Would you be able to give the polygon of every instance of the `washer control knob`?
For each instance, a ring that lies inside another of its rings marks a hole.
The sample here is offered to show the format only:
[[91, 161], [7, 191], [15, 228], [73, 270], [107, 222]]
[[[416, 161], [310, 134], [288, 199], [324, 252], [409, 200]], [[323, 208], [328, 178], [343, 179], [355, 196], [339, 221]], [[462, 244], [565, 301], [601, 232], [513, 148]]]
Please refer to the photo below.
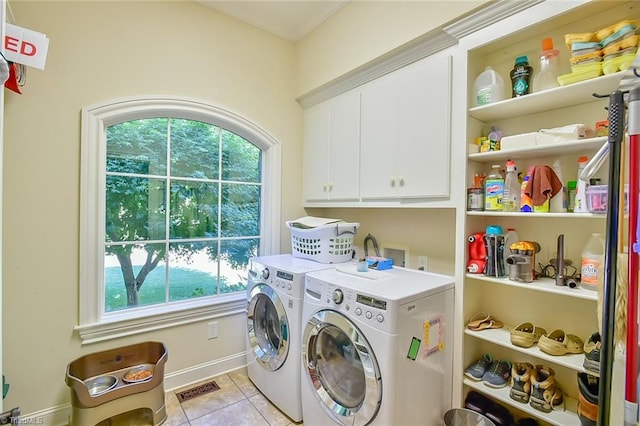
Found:
[[[288, 290], [292, 290], [292, 286], [289, 282], [289, 284], [287, 284], [287, 288]], [[284, 288], [284, 283], [283, 286]]]
[[268, 268], [266, 268], [261, 271], [261, 275], [262, 279], [268, 279], [270, 275], [270, 272]]
[[370, 311], [368, 311], [365, 313], [365, 317], [368, 319], [371, 319], [373, 315]]
[[378, 314], [376, 317], [376, 320], [381, 323], [384, 321], [384, 318], [382, 314]]
[[356, 307], [355, 314], [359, 316], [362, 314], [362, 309], [358, 307], [357, 309]]
[[332, 294], [332, 298], [333, 302], [337, 304], [341, 304], [344, 298], [344, 296], [342, 290], [338, 289], [335, 289]]

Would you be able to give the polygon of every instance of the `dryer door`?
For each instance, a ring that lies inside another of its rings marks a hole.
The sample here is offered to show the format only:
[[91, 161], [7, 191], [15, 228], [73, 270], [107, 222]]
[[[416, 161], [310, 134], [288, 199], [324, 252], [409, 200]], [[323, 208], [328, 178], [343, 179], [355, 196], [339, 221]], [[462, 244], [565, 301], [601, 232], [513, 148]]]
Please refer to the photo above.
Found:
[[289, 333], [290, 329], [285, 308], [278, 294], [269, 286], [265, 284], [257, 284], [251, 290], [248, 297], [247, 322], [249, 343], [258, 363], [270, 371], [274, 371], [280, 368], [285, 361], [288, 353], [290, 340]]
[[382, 385], [378, 363], [370, 345], [365, 337], [353, 322], [339, 312], [328, 310], [323, 310], [316, 313], [305, 325], [303, 337], [303, 369], [307, 384], [315, 390], [315, 394], [325, 412], [341, 424], [350, 425], [367, 425], [376, 415], [380, 406], [382, 395]]

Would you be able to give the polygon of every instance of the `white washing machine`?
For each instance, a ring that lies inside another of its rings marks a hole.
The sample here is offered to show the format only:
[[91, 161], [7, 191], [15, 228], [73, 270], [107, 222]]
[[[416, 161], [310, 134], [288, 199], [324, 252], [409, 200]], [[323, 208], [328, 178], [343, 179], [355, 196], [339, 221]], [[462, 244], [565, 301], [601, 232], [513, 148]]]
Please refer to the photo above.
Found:
[[309, 273], [306, 277], [303, 313], [302, 364], [301, 383], [304, 426], [336, 424], [345, 425], [419, 425], [423, 426], [444, 425], [444, 413], [452, 407], [452, 384], [454, 281], [453, 277], [400, 268], [383, 271], [357, 272], [355, 265], [338, 265], [336, 269]]
[[295, 258], [291, 254], [255, 257], [250, 260], [247, 294], [247, 362], [248, 376], [259, 390], [276, 406], [294, 421], [298, 422], [302, 420], [300, 384], [300, 349], [302, 302], [305, 273], [335, 267], [334, 265], [318, 263], [310, 260]]

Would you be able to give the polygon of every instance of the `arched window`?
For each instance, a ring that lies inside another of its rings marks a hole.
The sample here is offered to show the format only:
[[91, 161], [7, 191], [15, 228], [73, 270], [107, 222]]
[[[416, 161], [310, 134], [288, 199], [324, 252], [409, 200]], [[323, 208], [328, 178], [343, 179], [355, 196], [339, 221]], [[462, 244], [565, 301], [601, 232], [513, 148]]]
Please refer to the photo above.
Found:
[[180, 322], [201, 320], [197, 312], [211, 312], [213, 304], [220, 315], [244, 310], [247, 262], [251, 256], [271, 253], [279, 244], [278, 232], [279, 216], [275, 206], [279, 206], [279, 145], [275, 139], [248, 121], [230, 112], [193, 100], [158, 98], [120, 100], [83, 109], [80, 267], [80, 324], [78, 328], [84, 343], [108, 339], [113, 333], [121, 336], [123, 327], [131, 334]]

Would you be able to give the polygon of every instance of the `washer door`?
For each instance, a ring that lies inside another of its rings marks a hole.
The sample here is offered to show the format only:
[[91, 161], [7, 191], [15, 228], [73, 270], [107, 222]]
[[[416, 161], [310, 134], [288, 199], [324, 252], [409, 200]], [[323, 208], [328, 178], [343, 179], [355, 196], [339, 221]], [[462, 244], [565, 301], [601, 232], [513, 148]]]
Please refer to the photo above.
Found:
[[314, 389], [321, 408], [340, 424], [349, 425], [366, 425], [373, 420], [379, 409], [382, 396], [382, 385], [378, 363], [371, 347], [362, 333], [347, 317], [337, 311], [323, 310], [316, 313], [304, 326], [302, 354], [304, 374], [307, 378], [308, 385]]
[[257, 362], [269, 371], [274, 371], [280, 368], [287, 358], [290, 340], [289, 325], [284, 305], [274, 290], [266, 284], [257, 284], [251, 290], [248, 296], [247, 322], [249, 343], [255, 355]]

